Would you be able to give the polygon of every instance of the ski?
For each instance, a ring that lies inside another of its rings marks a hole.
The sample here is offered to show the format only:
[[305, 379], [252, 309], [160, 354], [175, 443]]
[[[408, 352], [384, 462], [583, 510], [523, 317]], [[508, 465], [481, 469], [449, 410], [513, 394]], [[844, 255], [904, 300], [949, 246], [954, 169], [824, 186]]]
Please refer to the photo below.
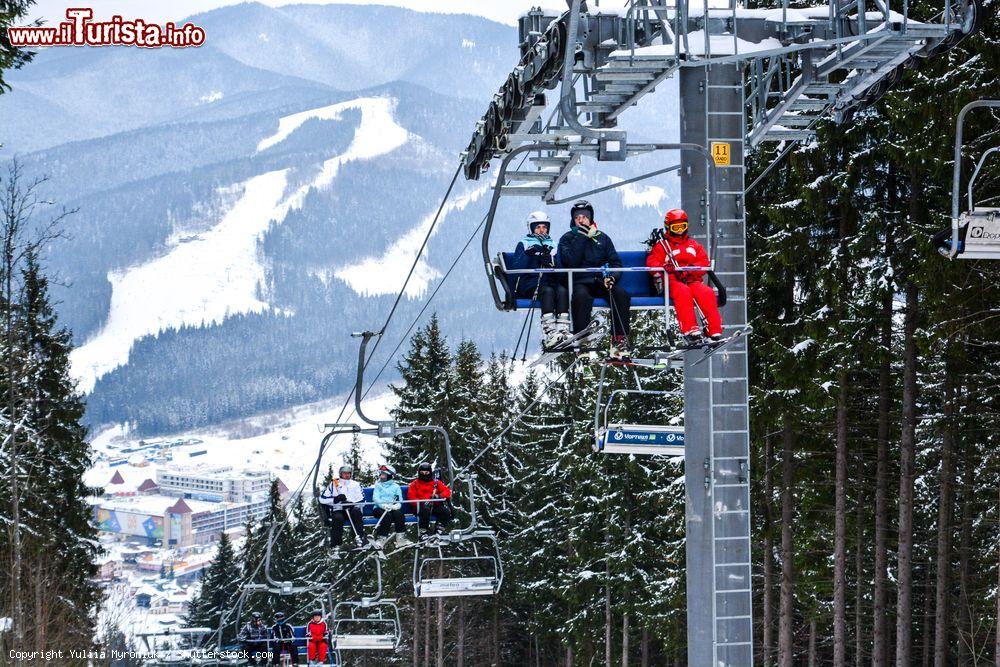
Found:
[[577, 349], [602, 337], [607, 332], [606, 328], [602, 323], [595, 319], [590, 322], [587, 327], [582, 330], [566, 341], [548, 350], [544, 350], [542, 355], [531, 363], [528, 367], [535, 367], [550, 363], [563, 354], [570, 351]]
[[710, 341], [703, 345], [693, 346], [683, 346], [679, 349], [694, 350], [701, 349], [704, 353], [703, 357], [695, 361], [693, 365], [698, 365], [736, 341], [747, 336], [752, 333], [753, 327], [748, 325], [737, 330], [729, 336], [719, 341]]

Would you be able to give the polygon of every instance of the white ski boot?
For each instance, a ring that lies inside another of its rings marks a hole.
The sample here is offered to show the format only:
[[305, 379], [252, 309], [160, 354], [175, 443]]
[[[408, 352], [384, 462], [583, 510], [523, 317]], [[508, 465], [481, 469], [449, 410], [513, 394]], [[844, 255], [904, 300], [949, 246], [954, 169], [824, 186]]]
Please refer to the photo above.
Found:
[[566, 313], [561, 313], [557, 315], [555, 325], [556, 329], [556, 333], [561, 343], [564, 343], [573, 337], [570, 329], [571, 321], [569, 315]]
[[549, 313], [541, 315], [540, 322], [543, 338], [543, 346], [546, 350], [550, 350], [562, 343], [564, 339], [559, 334], [555, 314]]
[[397, 545], [401, 547], [405, 547], [415, 545], [414, 541], [409, 538], [406, 534], [401, 532], [395, 534], [395, 540]]

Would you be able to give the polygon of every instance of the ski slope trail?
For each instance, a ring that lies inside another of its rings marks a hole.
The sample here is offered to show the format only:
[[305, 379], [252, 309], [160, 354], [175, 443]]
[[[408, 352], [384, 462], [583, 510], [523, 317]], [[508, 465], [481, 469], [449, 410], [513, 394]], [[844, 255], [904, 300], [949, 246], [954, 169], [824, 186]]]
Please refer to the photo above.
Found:
[[280, 119], [277, 133], [259, 142], [258, 152], [279, 144], [309, 119], [338, 120], [347, 109], [360, 109], [361, 119], [350, 144], [344, 153], [321, 163], [312, 179], [289, 192], [289, 169], [270, 171], [237, 184], [238, 200], [211, 229], [186, 240], [173, 242], [165, 254], [144, 263], [107, 275], [113, 289], [108, 319], [99, 332], [71, 354], [72, 372], [81, 391], [89, 394], [100, 377], [127, 363], [135, 340], [170, 329], [222, 322], [226, 317], [246, 313], [258, 313], [270, 308], [264, 297], [265, 266], [258, 244], [272, 224], [280, 224], [291, 210], [301, 207], [310, 190], [328, 188], [344, 165], [357, 160], [370, 160], [390, 153], [410, 141], [410, 134], [393, 119], [394, 98], [362, 98], [295, 114]]
[[[428, 231], [433, 223], [437, 208], [423, 218], [418, 226], [409, 231], [397, 241], [380, 257], [370, 257], [350, 266], [338, 270], [335, 275], [344, 281], [358, 294], [364, 296], [376, 296], [396, 293], [400, 289]], [[406, 297], [419, 298], [426, 290], [430, 282], [440, 277], [440, 273], [421, 258], [406, 289]], [[491, 187], [489, 182], [449, 201], [443, 207], [436, 228], [437, 232], [450, 213], [461, 211], [484, 196]]]

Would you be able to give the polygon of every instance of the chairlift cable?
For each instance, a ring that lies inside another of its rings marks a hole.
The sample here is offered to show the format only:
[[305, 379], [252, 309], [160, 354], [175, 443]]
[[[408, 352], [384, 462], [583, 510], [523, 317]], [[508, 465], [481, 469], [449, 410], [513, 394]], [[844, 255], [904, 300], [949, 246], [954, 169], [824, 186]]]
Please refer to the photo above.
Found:
[[554, 379], [548, 382], [546, 385], [530, 403], [515, 416], [508, 425], [474, 456], [460, 471], [456, 477], [456, 481], [463, 479], [463, 475], [490, 449], [500, 442], [505, 435], [516, 425], [520, 422], [523, 417], [542, 399], [553, 386], [557, 384], [574, 368], [582, 361], [582, 357], [578, 357], [569, 365]]
[[[366, 368], [380, 344], [382, 338], [396, 312], [411, 279], [450, 196], [461, 170], [461, 164], [453, 176], [430, 227], [427, 232], [404, 281], [382, 326], [370, 352], [362, 368]], [[488, 213], [475, 229], [438, 284], [384, 363], [363, 394], [362, 398], [366, 398], [379, 379], [440, 290], [488, 219]], [[321, 464], [322, 450], [313, 470], [307, 472], [293, 496], [302, 492], [306, 483]], [[354, 396], [354, 388], [352, 386], [338, 414], [337, 423], [341, 421]], [[255, 579], [265, 562], [262, 557], [247, 580]], [[224, 613], [219, 627], [212, 636], [218, 635], [225, 624], [229, 613]], [[267, 538], [269, 548], [276, 537], [273, 524]], [[289, 512], [280, 525], [278, 536], [289, 522], [291, 515]], [[545, 389], [526, 409], [533, 407], [541, 397], [554, 383], [550, 383]], [[485, 448], [465, 468], [469, 468], [485, 452]], [[360, 564], [338, 579], [332, 586], [357, 569]], [[580, 360], [577, 360], [560, 375], [559, 380]], [[248, 590], [244, 589], [239, 598], [240, 602], [244, 601]], [[496, 437], [502, 438], [510, 426]], [[512, 425], [518, 422], [523, 413], [516, 417]], [[527, 160], [527, 153], [521, 160], [521, 166]], [[547, 123], [550, 123], [555, 114], [554, 110]]]
[[[456, 170], [419, 249], [415, 256], [411, 267], [383, 325], [378, 333], [379, 339], [384, 334], [392, 319], [406, 291], [407, 286], [415, 271], [426, 247], [433, 233], [462, 169], [460, 164]], [[372, 351], [374, 354], [375, 347]]]
[[[430, 226], [416, 255], [405, 279], [396, 297], [369, 355], [364, 363], [365, 368], [377, 349], [382, 335], [388, 327], [405, 293], [410, 280], [413, 275], [422, 255], [439, 220], [447, 201], [450, 197], [458, 177], [461, 172], [461, 166], [458, 166], [452, 178]], [[272, 545], [273, 541], [284, 529], [291, 517], [291, 513], [287, 513], [285, 518], [281, 523], [276, 536], [274, 531], [276, 525], [272, 525], [268, 535], [268, 550]], [[303, 478], [295, 493], [288, 496], [290, 500], [300, 494], [311, 477], [310, 473], [315, 472], [310, 469]], [[354, 395], [354, 388], [352, 387], [339, 413], [336, 421], [340, 422]], [[265, 562], [262, 557], [247, 580], [252, 580], [256, 578]], [[219, 633], [224, 625], [228, 614], [223, 614], [220, 625], [215, 634]], [[248, 590], [244, 589], [239, 599], [243, 601]], [[379, 374], [388, 366], [388, 359]], [[470, 239], [469, 243], [475, 237], [475, 233]], [[321, 459], [314, 465], [319, 466]], [[485, 217], [478, 230], [485, 222]], [[286, 509], [290, 502], [285, 502]], [[457, 258], [452, 267], [458, 262]], [[396, 350], [401, 346], [401, 341]]]

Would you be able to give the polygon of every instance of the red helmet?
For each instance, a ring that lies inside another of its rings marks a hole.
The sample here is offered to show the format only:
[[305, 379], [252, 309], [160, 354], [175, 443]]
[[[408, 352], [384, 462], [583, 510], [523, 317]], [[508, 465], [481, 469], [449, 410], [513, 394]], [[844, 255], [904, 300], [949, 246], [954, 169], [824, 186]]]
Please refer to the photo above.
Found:
[[664, 224], [667, 225], [674, 222], [688, 222], [688, 217], [686, 213], [683, 209], [671, 209], [665, 214]]
[[675, 236], [682, 237], [687, 234], [689, 225], [687, 215], [683, 209], [671, 209], [665, 214], [664, 225], [669, 234]]

